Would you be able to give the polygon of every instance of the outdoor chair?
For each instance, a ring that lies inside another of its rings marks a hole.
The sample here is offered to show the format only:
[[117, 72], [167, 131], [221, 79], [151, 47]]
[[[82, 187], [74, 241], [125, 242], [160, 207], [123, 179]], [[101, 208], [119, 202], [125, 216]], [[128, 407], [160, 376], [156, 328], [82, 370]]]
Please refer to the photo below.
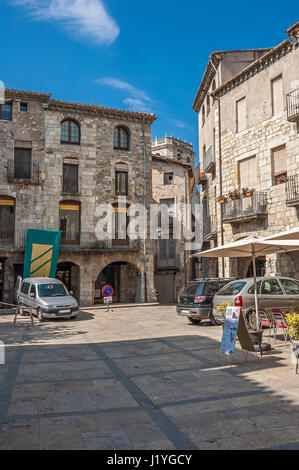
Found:
[[272, 321], [270, 320], [269, 319], [265, 311], [261, 309], [258, 310], [259, 322], [259, 328], [261, 328], [264, 326], [266, 326], [270, 328], [269, 333], [269, 339], [271, 334], [272, 328]]
[[275, 341], [278, 328], [280, 328], [283, 330], [283, 334], [286, 342], [288, 338], [288, 327], [286, 322], [285, 317], [281, 310], [277, 308], [272, 308], [272, 315], [271, 326], [273, 327], [274, 335], [274, 343]]

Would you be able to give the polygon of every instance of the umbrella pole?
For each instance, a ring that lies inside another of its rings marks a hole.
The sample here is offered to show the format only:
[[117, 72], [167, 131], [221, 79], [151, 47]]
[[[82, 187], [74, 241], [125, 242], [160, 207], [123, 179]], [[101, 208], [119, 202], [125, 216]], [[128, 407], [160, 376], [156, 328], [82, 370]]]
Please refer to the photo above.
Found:
[[252, 244], [252, 251], [253, 269], [254, 280], [255, 292], [255, 307], [256, 313], [257, 329], [259, 328], [259, 324], [258, 305], [258, 298], [257, 289], [256, 270], [256, 266], [255, 251], [254, 244]]

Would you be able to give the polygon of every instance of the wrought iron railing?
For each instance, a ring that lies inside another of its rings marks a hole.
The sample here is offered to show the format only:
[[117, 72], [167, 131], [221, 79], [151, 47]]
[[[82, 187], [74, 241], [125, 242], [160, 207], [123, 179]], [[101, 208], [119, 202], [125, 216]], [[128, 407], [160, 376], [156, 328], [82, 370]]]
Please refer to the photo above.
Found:
[[256, 192], [250, 197], [242, 197], [239, 199], [229, 201], [223, 204], [223, 221], [228, 221], [230, 222], [235, 220], [244, 219], [267, 214], [267, 192]]
[[10, 248], [18, 248], [22, 249], [25, 247], [25, 243], [27, 230], [23, 229], [25, 230], [19, 229], [21, 230], [16, 230], [0, 231], [0, 247], [1, 249]]
[[291, 175], [293, 176], [288, 176], [288, 177], [285, 184], [286, 202], [289, 205], [293, 205], [291, 204], [298, 205], [299, 203], [299, 175]]
[[128, 243], [122, 243], [127, 240], [114, 240], [110, 239], [102, 240], [97, 239], [94, 233], [88, 233], [74, 234], [62, 233], [61, 240], [61, 248], [64, 250], [68, 249], [81, 250], [120, 251], [139, 251], [141, 243], [140, 244], [140, 239], [134, 240], [128, 240]]
[[214, 171], [213, 170], [215, 163], [215, 158], [213, 146], [210, 146], [208, 150], [205, 153], [203, 157], [203, 167], [204, 171], [208, 173], [212, 171]]
[[299, 88], [286, 95], [287, 107], [287, 119], [290, 121], [299, 121]]
[[205, 238], [209, 237], [216, 236], [217, 232], [217, 217], [215, 216], [207, 216], [209, 217], [204, 217], [203, 222], [203, 237]]
[[14, 181], [19, 180], [37, 183], [39, 183], [40, 173], [39, 164], [33, 161], [29, 166], [26, 161], [23, 163], [18, 161], [17, 163], [13, 160], [9, 160], [7, 163], [7, 175], [8, 181]]

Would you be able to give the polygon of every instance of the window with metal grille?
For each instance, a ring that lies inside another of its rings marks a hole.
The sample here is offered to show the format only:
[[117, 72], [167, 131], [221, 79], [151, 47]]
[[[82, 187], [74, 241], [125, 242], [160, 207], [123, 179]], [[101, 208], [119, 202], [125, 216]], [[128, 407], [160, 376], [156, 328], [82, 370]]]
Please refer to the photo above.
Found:
[[115, 174], [115, 191], [116, 195], [128, 195], [128, 171], [126, 170], [122, 170], [116, 169]]
[[125, 128], [121, 126], [119, 126], [115, 128], [114, 133], [114, 148], [117, 149], [129, 150], [129, 131]]
[[32, 169], [32, 151], [31, 149], [19, 148], [15, 148], [14, 155], [14, 178], [27, 179], [31, 179]]
[[27, 112], [28, 108], [28, 107], [27, 103], [20, 103], [20, 111], [23, 112]]
[[64, 163], [63, 166], [63, 179], [62, 192], [65, 193], [71, 194], [75, 194], [79, 192], [78, 187], [78, 165], [72, 164], [68, 164]]
[[12, 114], [12, 105], [8, 103], [4, 104], [0, 104], [0, 119], [3, 120], [11, 120]]
[[72, 144], [79, 145], [80, 143], [80, 126], [74, 121], [70, 119], [63, 121], [61, 125], [61, 143], [68, 144]]

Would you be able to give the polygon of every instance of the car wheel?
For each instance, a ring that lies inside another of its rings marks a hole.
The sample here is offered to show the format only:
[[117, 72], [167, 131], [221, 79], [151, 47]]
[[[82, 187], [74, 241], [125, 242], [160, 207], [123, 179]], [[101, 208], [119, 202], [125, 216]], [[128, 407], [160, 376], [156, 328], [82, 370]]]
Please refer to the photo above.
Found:
[[75, 320], [77, 317], [77, 315], [72, 315], [70, 318], [70, 320]]
[[210, 322], [213, 326], [217, 326], [221, 325], [221, 322], [215, 318], [212, 311], [210, 313]]
[[257, 329], [256, 320], [256, 315], [254, 310], [249, 310], [247, 313], [245, 318], [246, 320], [247, 325], [250, 329], [255, 330]]
[[38, 309], [37, 311], [37, 315], [39, 322], [44, 322], [45, 320], [45, 319], [42, 313], [41, 309]]
[[192, 324], [199, 324], [201, 321], [201, 319], [197, 319], [192, 317], [188, 317], [189, 322]]

